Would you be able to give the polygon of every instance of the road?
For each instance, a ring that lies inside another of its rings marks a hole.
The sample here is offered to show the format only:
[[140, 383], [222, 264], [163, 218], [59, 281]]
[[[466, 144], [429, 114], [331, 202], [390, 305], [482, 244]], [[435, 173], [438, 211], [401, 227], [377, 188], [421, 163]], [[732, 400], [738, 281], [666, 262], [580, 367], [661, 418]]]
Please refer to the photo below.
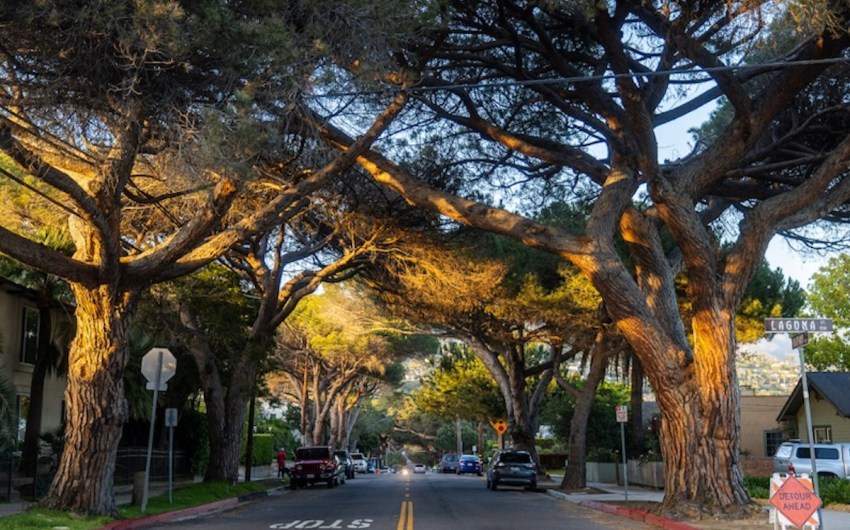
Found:
[[537, 530], [554, 530], [653, 529], [650, 525], [597, 511], [553, 498], [541, 492], [530, 492], [520, 488], [501, 487], [498, 491], [487, 491], [484, 478], [473, 476], [441, 475], [430, 473], [412, 474], [359, 475], [342, 486], [332, 489], [322, 486], [283, 492], [243, 505], [231, 510], [188, 520], [163, 524], [151, 528], [168, 528], [172, 530], [272, 530], [295, 529], [340, 530], [347, 529], [398, 530], [511, 530], [530, 528]]

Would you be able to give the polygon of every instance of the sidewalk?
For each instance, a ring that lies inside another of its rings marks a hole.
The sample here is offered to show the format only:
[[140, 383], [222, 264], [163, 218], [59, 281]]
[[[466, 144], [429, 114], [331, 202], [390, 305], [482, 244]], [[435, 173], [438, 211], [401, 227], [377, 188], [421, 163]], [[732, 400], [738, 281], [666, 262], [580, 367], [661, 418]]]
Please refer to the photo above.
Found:
[[[624, 501], [626, 492], [624, 486], [616, 484], [602, 483], [588, 483], [587, 491], [568, 493], [562, 492], [557, 490], [563, 477], [553, 474], [550, 481], [539, 483], [540, 489], [545, 489], [547, 494], [556, 498], [596, 509], [603, 507], [602, 503], [618, 501]], [[850, 530], [850, 513], [836, 510], [821, 509], [821, 530]], [[664, 495], [663, 491], [630, 485], [628, 489], [628, 501], [642, 501], [661, 502]], [[765, 528], [770, 529], [773, 525], [768, 522], [768, 507], [765, 507]], [[654, 523], [666, 528], [684, 528], [681, 526], [666, 526], [662, 520]]]

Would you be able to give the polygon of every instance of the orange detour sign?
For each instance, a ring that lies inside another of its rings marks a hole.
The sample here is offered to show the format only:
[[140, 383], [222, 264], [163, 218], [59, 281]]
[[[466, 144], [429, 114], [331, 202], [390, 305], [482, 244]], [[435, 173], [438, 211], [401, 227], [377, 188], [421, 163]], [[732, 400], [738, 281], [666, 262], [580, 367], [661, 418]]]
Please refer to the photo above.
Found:
[[791, 524], [802, 529], [806, 524], [812, 528], [819, 528], [819, 515], [817, 511], [821, 504], [821, 499], [814, 494], [811, 479], [805, 476], [799, 478], [792, 476], [784, 476], [774, 472], [771, 481], [771, 491], [770, 502], [777, 510], [776, 523], [784, 527]]
[[490, 422], [495, 431], [500, 435], [504, 434], [507, 429], [507, 422], [503, 419], [498, 419]]

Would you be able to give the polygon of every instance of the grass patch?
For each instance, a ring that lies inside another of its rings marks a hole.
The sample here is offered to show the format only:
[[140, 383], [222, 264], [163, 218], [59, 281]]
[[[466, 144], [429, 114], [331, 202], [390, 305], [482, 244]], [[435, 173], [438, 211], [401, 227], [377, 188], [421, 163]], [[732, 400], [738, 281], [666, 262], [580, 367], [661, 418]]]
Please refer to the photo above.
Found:
[[[130, 519], [188, 508], [221, 500], [269, 490], [282, 484], [281, 480], [267, 480], [232, 485], [225, 482], [202, 483], [183, 486], [172, 491], [173, 504], [168, 502], [168, 492], [149, 498], [145, 513], [141, 515], [140, 506], [119, 506], [118, 510], [121, 518]], [[26, 512], [0, 518], [0, 526], [5, 530], [42, 530], [46, 529], [91, 530], [98, 529], [114, 519], [103, 516], [83, 516], [76, 514], [45, 509], [34, 505]]]

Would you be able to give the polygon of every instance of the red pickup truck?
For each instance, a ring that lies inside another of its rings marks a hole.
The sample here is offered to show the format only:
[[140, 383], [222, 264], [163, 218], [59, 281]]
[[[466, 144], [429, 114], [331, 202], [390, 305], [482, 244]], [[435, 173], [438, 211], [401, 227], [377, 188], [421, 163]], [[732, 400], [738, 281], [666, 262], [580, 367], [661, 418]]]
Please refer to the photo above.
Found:
[[310, 446], [308, 447], [301, 447], [296, 450], [294, 465], [290, 470], [290, 488], [295, 489], [320, 482], [326, 483], [329, 489], [345, 483], [345, 469], [337, 460], [330, 446]]

